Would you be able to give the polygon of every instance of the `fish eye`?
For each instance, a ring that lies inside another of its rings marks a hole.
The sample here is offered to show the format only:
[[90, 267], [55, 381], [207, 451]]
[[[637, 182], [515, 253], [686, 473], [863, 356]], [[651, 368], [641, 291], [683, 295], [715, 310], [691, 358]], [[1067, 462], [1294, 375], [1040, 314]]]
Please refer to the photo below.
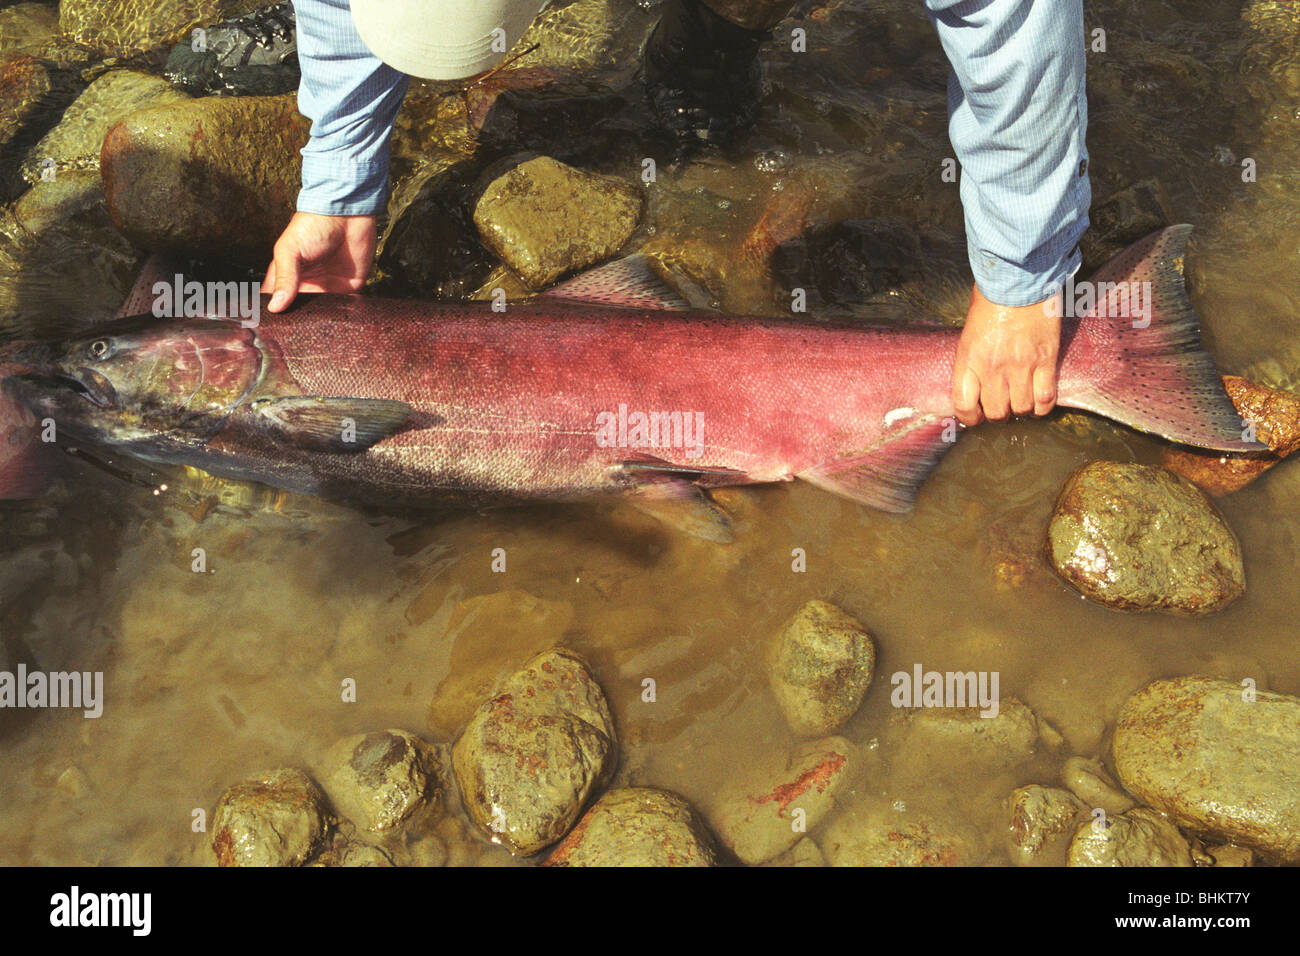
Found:
[[106, 338], [93, 341], [87, 350], [91, 358], [96, 359], [104, 358], [110, 352], [110, 343]]

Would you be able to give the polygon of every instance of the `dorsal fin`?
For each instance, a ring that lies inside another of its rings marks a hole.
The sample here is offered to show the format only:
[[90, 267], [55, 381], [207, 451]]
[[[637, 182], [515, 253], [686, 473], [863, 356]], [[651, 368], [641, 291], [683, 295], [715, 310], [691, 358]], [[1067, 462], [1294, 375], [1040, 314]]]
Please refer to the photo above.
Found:
[[683, 311], [691, 309], [689, 303], [665, 282], [656, 271], [649, 256], [642, 254], [636, 254], [595, 268], [557, 285], [537, 297], [617, 307]]

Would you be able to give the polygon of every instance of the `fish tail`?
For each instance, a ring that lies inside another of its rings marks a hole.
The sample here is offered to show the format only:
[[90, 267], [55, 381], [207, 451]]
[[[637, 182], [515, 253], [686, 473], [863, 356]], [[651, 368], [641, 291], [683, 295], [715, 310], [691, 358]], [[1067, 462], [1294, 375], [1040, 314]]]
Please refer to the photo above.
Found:
[[1080, 317], [1063, 321], [1060, 403], [1096, 413], [1129, 426], [1184, 444], [1222, 451], [1259, 451], [1266, 447], [1248, 438], [1249, 430], [1229, 398], [1211, 356], [1202, 348], [1199, 322], [1184, 284], [1184, 256], [1191, 225], [1175, 225], [1151, 234], [1111, 259], [1090, 279], [1093, 302]]

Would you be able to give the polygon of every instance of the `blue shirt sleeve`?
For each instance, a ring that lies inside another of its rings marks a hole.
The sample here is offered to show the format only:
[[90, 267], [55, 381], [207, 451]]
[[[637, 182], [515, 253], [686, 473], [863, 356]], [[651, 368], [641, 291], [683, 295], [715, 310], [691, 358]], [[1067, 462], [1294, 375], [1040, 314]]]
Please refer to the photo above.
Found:
[[1084, 26], [1081, 0], [926, 0], [927, 10], [952, 67], [948, 92], [950, 138], [962, 169], [960, 191], [964, 211], [970, 264], [980, 291], [991, 301], [1004, 306], [1029, 305], [1049, 298], [1080, 265], [1078, 243], [1087, 227], [1091, 195], [1087, 172]]
[[374, 215], [382, 212], [386, 204], [390, 137], [410, 78], [384, 64], [367, 49], [353, 25], [348, 0], [294, 0], [301, 77], [297, 108], [312, 121], [311, 138], [302, 151], [302, 185], [296, 209], [329, 215]]

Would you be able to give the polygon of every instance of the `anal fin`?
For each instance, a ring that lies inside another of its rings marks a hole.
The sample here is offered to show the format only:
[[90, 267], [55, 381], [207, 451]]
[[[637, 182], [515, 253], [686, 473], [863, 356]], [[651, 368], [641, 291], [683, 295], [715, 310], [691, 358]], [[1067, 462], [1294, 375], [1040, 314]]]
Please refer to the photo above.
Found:
[[798, 474], [799, 478], [832, 493], [887, 512], [902, 513], [912, 510], [920, 486], [954, 442], [959, 429], [954, 420], [930, 416], [910, 424], [866, 450], [828, 462]]

